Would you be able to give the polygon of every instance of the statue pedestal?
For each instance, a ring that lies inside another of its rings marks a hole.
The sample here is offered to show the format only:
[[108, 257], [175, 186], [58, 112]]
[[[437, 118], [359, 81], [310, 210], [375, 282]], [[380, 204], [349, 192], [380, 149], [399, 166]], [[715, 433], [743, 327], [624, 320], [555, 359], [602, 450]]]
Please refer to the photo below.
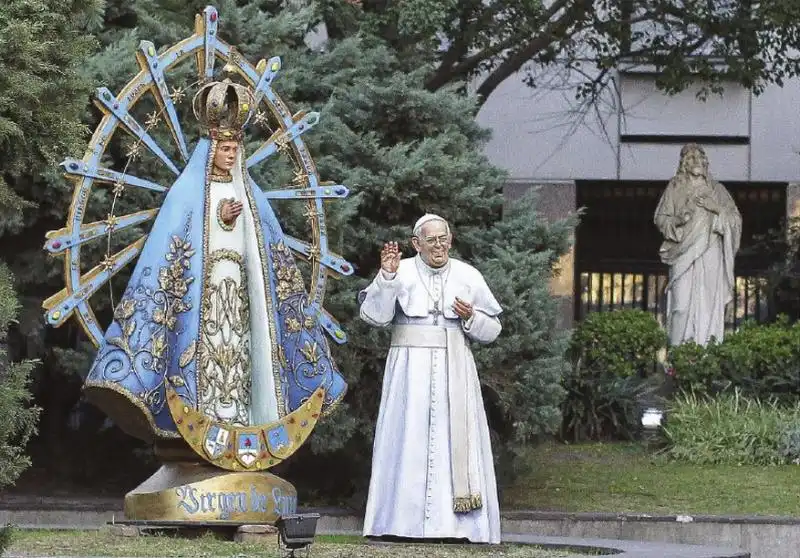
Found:
[[292, 484], [268, 472], [230, 472], [202, 463], [180, 462], [167, 462], [149, 478], [125, 496], [124, 510], [126, 519], [133, 522], [204, 524], [254, 524], [275, 523], [279, 517], [296, 513], [297, 501], [297, 492]]

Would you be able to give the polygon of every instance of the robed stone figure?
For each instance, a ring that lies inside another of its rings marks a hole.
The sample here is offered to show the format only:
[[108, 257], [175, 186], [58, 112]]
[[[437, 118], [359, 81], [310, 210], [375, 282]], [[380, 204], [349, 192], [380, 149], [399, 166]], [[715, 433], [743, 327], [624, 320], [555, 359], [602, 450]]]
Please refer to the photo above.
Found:
[[660, 251], [660, 260], [669, 266], [669, 279], [667, 287], [667, 328], [671, 345], [677, 345], [690, 340], [705, 346], [712, 338], [722, 341], [724, 330], [725, 306], [732, 300], [734, 287], [734, 259], [740, 245], [742, 226], [742, 219], [733, 199], [724, 186], [710, 177], [707, 156], [700, 145], [688, 144], [681, 149], [678, 173], [670, 181], [656, 209], [654, 220], [664, 238]]
[[472, 542], [500, 543], [500, 517], [489, 431], [476, 367], [468, 342], [493, 342], [502, 330], [498, 316], [502, 310], [479, 271], [464, 262], [449, 258], [452, 236], [447, 221], [435, 215], [425, 215], [414, 226], [412, 241], [418, 255], [402, 260], [396, 243], [385, 244], [381, 256], [381, 268], [371, 285], [360, 293], [360, 317], [376, 327], [392, 326], [392, 340], [385, 367], [379, 415], [375, 435], [371, 479], [363, 532], [365, 536], [442, 539], [466, 539]]

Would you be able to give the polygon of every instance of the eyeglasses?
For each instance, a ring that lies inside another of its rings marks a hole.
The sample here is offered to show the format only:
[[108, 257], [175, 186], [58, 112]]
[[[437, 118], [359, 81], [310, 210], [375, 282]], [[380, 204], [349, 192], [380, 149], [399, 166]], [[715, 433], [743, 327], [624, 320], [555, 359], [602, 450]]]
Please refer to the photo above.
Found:
[[449, 238], [446, 234], [438, 237], [428, 237], [421, 239], [426, 245], [430, 246], [434, 246], [438, 245], [445, 246], [448, 242]]

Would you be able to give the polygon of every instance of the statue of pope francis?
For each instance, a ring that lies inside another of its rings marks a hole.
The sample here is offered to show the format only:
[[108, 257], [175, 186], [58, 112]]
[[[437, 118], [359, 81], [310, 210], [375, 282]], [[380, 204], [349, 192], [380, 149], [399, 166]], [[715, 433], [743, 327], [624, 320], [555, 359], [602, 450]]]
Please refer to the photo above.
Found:
[[396, 243], [387, 243], [381, 252], [381, 269], [371, 284], [360, 295], [360, 318], [376, 327], [392, 326], [392, 340], [385, 367], [381, 401], [374, 442], [372, 472], [363, 534], [376, 537], [386, 536], [426, 539], [462, 539], [483, 543], [500, 543], [500, 518], [490, 436], [476, 366], [468, 343], [490, 343], [497, 338], [502, 328], [498, 317], [502, 311], [480, 272], [467, 263], [448, 257], [453, 237], [448, 223], [441, 217], [428, 214], [414, 224], [412, 243], [418, 255], [402, 259]]

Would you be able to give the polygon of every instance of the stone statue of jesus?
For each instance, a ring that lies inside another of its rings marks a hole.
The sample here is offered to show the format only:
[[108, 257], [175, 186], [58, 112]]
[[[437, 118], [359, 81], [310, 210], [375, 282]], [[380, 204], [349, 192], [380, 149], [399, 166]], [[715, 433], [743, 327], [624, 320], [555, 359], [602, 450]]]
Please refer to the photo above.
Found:
[[708, 159], [702, 147], [695, 143], [682, 147], [678, 172], [669, 182], [655, 212], [654, 221], [664, 238], [659, 254], [662, 261], [670, 267], [667, 290], [667, 329], [671, 346], [690, 340], [705, 346], [713, 337], [721, 341], [723, 336], [725, 306], [732, 300], [734, 285], [734, 259], [740, 245], [742, 229], [742, 219], [733, 199], [725, 187], [710, 176]]

